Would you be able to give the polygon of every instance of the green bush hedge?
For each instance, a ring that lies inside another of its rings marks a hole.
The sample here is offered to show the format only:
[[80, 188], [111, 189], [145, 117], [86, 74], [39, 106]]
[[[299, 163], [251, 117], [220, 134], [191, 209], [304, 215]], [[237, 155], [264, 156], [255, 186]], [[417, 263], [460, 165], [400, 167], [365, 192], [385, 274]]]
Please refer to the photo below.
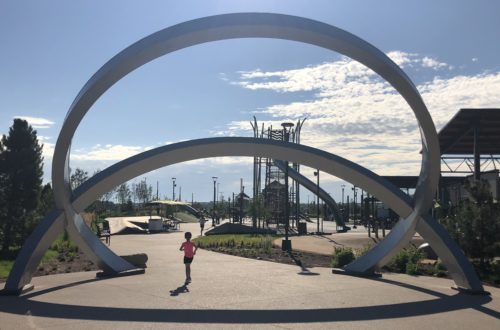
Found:
[[397, 272], [411, 274], [409, 275], [414, 275], [419, 274], [418, 262], [425, 257], [424, 253], [413, 246], [410, 246], [409, 248], [399, 251], [389, 264], [390, 268]]
[[352, 248], [346, 248], [343, 247], [339, 248], [335, 248], [334, 253], [332, 257], [332, 267], [336, 268], [340, 268], [348, 264], [354, 260], [355, 258], [354, 252], [353, 252]]

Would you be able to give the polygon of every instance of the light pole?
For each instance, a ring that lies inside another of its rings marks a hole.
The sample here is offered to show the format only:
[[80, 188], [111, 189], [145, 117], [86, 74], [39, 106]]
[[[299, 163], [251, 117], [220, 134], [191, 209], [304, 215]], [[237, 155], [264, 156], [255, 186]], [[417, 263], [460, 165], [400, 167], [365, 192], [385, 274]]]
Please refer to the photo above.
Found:
[[357, 188], [354, 184], [352, 188], [353, 192], [353, 219], [355, 225], [356, 223], [356, 217], [357, 199]]
[[212, 226], [215, 226], [215, 218], [216, 200], [216, 187], [217, 177], [212, 177], [214, 185], [213, 192], [213, 203], [212, 220]]
[[343, 184], [341, 185], [342, 191], [342, 205], [341, 214], [343, 222], [345, 223], [345, 218], [344, 214], [345, 210], [344, 199], [344, 192], [345, 184]]
[[317, 199], [317, 232], [318, 236], [320, 232], [319, 218], [320, 214], [319, 197], [319, 169], [316, 171], [314, 171], [314, 176], [318, 177], [317, 178], [317, 193], [316, 191]]
[[[291, 251], [291, 242], [288, 237], [289, 227], [289, 200], [288, 191], [289, 187], [288, 182], [288, 171], [289, 163], [287, 159], [285, 170], [285, 240], [282, 240], [282, 250], [287, 251]], [[292, 123], [286, 122], [282, 124], [284, 141], [289, 142], [290, 131], [294, 124]]]
[[172, 200], [175, 201], [175, 192], [176, 182], [176, 178], [174, 177], [172, 177]]

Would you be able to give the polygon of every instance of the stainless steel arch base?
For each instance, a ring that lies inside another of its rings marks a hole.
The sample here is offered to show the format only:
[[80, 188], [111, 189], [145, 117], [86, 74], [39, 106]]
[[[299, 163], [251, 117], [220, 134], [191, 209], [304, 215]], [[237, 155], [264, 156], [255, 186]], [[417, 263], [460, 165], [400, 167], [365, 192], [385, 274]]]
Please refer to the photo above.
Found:
[[[404, 217], [412, 214], [411, 199], [399, 189], [374, 173], [347, 160], [321, 150], [301, 145], [263, 139], [245, 138], [214, 138], [188, 141], [170, 145], [151, 150], [122, 161], [97, 174], [82, 185], [75, 192], [72, 204], [76, 212], [80, 212], [97, 198], [111, 188], [137, 176], [155, 169], [181, 162], [203, 158], [219, 156], [255, 156], [285, 159], [318, 169], [353, 183], [377, 196], [400, 215]], [[473, 269], [461, 251], [441, 226], [434, 219], [427, 217], [418, 219], [417, 226], [421, 234], [433, 247], [448, 268], [457, 286], [463, 289], [478, 292], [483, 291], [481, 283]], [[54, 210], [42, 223], [25, 245], [6, 284], [6, 290], [15, 293], [30, 281], [32, 274], [50, 243], [64, 227], [64, 210]], [[399, 244], [401, 228], [407, 225], [408, 219], [401, 220], [381, 244]], [[382, 266], [388, 259], [371, 260], [371, 270]], [[352, 270], [348, 266], [346, 270], [358, 274], [367, 272]], [[411, 235], [416, 231], [412, 228]]]
[[[393, 86], [406, 101], [415, 114], [421, 134], [422, 144], [422, 166], [413, 201], [408, 201], [406, 196], [399, 196], [392, 186], [373, 175], [367, 170], [337, 157], [330, 158], [320, 156], [321, 151], [313, 152], [296, 152], [302, 148], [282, 147], [253, 140], [242, 144], [248, 152], [232, 149], [238, 143], [200, 143], [168, 152], [168, 159], [163, 160], [164, 166], [175, 160], [179, 161], [205, 157], [246, 155], [251, 156], [265, 155], [270, 158], [287, 160], [308, 165], [344, 178], [369, 191], [384, 201], [392, 208], [405, 217], [378, 246], [348, 267], [353, 271], [368, 273], [389, 259], [406, 242], [430, 207], [437, 185], [440, 167], [439, 148], [436, 130], [425, 105], [413, 83], [400, 68], [383, 53], [370, 44], [347, 32], [327, 24], [299, 17], [277, 14], [255, 13], [240, 13], [207, 17], [182, 23], [157, 32], [137, 42], [119, 53], [94, 74], [81, 90], [70, 107], [60, 132], [55, 148], [52, 165], [52, 181], [57, 210], [52, 219], [51, 231], [63, 222], [72, 238], [78, 242], [80, 248], [98, 263], [104, 269], [118, 273], [129, 270], [132, 266], [114, 254], [85, 228], [78, 213], [81, 209], [78, 201], [99, 196], [94, 190], [105, 192], [130, 177], [129, 173], [141, 174], [148, 171], [151, 166], [134, 157], [119, 163], [123, 166], [115, 173], [106, 178], [101, 173], [82, 186], [90, 190], [80, 195], [71, 191], [69, 172], [70, 145], [77, 127], [94, 102], [114, 84], [133, 70], [163, 55], [198, 44], [219, 40], [256, 37], [285, 39], [302, 42], [339, 52], [369, 67]], [[41, 246], [47, 246], [48, 236], [40, 235], [29, 242], [37, 246], [28, 246], [15, 271], [10, 275], [6, 285], [7, 289], [16, 289], [32, 275], [29, 271], [39, 256]], [[472, 274], [468, 274], [461, 263], [455, 259], [446, 262], [455, 263], [466, 279], [466, 283], [456, 284], [470, 290], [482, 289]], [[440, 242], [428, 242], [432, 245], [441, 244], [449, 250], [454, 248], [429, 224], [422, 229], [437, 234], [430, 236]], [[460, 253], [450, 252], [448, 256], [457, 257]], [[140, 157], [147, 158], [151, 154], [145, 153]], [[227, 147], [231, 152], [223, 151]]]

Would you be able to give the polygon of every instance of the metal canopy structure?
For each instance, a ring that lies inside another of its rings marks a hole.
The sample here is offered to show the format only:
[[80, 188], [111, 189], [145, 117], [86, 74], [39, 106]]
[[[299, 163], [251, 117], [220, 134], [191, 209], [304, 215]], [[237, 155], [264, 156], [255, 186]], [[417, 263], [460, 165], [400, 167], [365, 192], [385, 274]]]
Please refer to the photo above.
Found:
[[146, 203], [146, 206], [165, 205], [189, 205], [189, 203], [180, 201], [168, 200], [156, 200]]
[[[441, 130], [438, 134], [442, 161], [447, 168], [441, 173], [474, 173], [474, 178], [479, 179], [481, 171], [481, 166], [483, 166], [483, 171], [489, 169], [485, 167], [491, 166], [496, 170], [496, 164], [500, 165], [499, 159], [500, 151], [500, 109], [496, 108], [482, 109], [472, 109], [461, 109]], [[455, 168], [450, 167], [449, 161], [461, 161]]]
[[[418, 181], [418, 176], [383, 176], [384, 179], [389, 181], [394, 185], [401, 189], [415, 189]], [[455, 184], [463, 182], [464, 178], [460, 176], [442, 176], [440, 179], [440, 185], [446, 185]]]
[[491, 109], [460, 109], [458, 113], [442, 128], [438, 134], [439, 141], [442, 155], [470, 155], [474, 154], [475, 146], [479, 148], [480, 154], [500, 154], [500, 108], [495, 108]]

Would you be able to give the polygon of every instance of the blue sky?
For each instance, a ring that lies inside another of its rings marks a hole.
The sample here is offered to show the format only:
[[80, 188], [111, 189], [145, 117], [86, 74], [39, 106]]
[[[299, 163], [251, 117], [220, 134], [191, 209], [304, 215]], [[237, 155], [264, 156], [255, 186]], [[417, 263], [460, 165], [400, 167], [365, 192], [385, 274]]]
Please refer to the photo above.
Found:
[[[387, 54], [404, 69], [420, 90], [438, 129], [442, 127], [461, 107], [500, 107], [500, 1], [488, 1], [172, 1], [12, 1], [0, 0], [0, 133], [6, 134], [15, 117], [25, 117], [36, 129], [45, 146], [45, 181], [50, 181], [51, 154], [66, 111], [82, 86], [106, 61], [131, 44], [156, 31], [184, 21], [210, 15], [235, 12], [271, 12], [302, 16], [337, 26], [366, 40]], [[307, 117], [302, 132], [302, 143], [324, 149], [359, 163], [382, 175], [418, 175], [420, 167], [419, 137], [412, 112], [395, 91], [369, 70], [355, 62], [330, 51], [294, 42], [264, 39], [243, 39], [209, 43], [182, 50], [153, 61], [125, 77], [97, 101], [80, 126], [73, 141], [71, 165], [92, 172], [142, 151], [177, 141], [216, 136], [253, 136], [249, 122], [254, 115], [267, 125]], [[171, 197], [171, 177], [176, 177], [184, 199], [207, 201], [212, 198], [212, 176], [220, 177], [219, 192], [226, 197], [239, 190], [240, 177], [244, 179], [245, 191], [251, 192], [252, 159], [246, 158], [218, 158], [197, 161], [165, 168], [143, 175], [152, 183], [159, 182], [161, 196]], [[324, 174], [322, 184], [336, 199], [340, 199], [340, 180]], [[312, 177], [313, 169], [303, 168], [303, 174]]]

